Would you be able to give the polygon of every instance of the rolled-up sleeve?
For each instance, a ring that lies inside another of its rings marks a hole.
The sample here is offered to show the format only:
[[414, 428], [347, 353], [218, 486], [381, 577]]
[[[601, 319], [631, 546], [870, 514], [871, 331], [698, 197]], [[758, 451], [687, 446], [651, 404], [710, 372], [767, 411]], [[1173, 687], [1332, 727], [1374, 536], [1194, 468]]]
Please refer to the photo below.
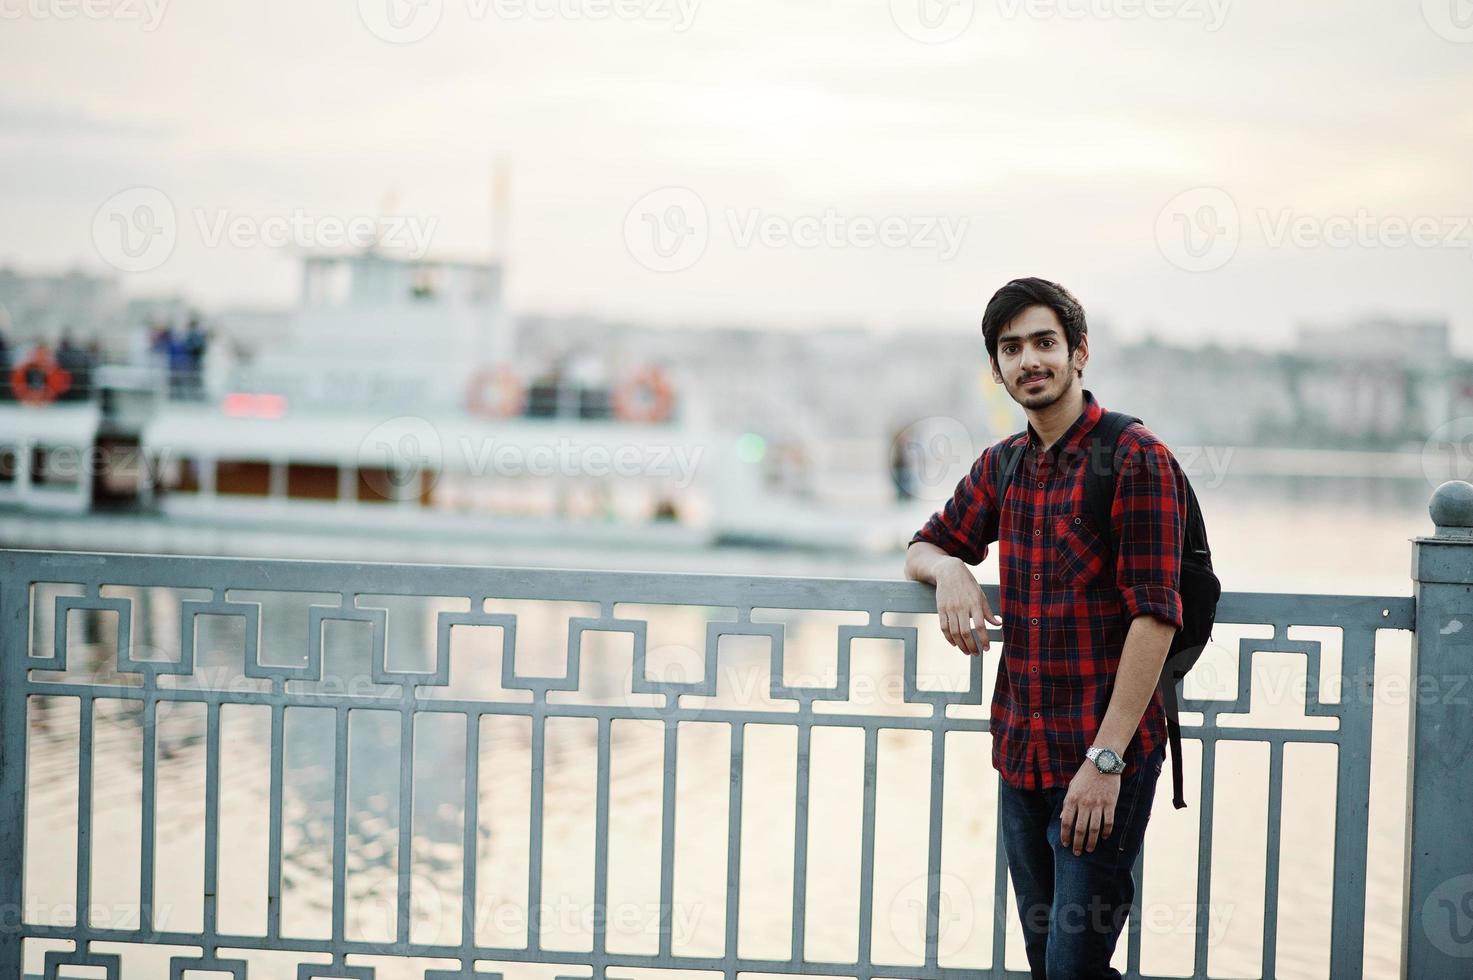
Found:
[[990, 544], [998, 539], [999, 524], [991, 468], [996, 445], [984, 450], [957, 485], [951, 497], [912, 537], [909, 544], [925, 540], [970, 565], [980, 564], [986, 557]]
[[1180, 629], [1183, 621], [1180, 587], [1180, 560], [1186, 521], [1186, 478], [1167, 446], [1155, 440], [1134, 445], [1121, 465], [1111, 514], [1113, 534], [1118, 542], [1116, 580], [1128, 619], [1147, 613]]

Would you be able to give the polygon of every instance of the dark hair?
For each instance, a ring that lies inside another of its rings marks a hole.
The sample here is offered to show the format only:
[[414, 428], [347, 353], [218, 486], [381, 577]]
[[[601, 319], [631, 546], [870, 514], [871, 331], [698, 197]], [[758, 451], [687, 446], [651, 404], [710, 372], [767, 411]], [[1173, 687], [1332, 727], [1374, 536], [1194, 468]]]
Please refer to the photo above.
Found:
[[1087, 332], [1085, 312], [1077, 299], [1062, 286], [1054, 282], [1034, 277], [1013, 279], [995, 293], [986, 307], [982, 321], [984, 342], [990, 359], [995, 363], [997, 359], [998, 338], [1003, 329], [1028, 307], [1042, 305], [1051, 309], [1056, 315], [1064, 331], [1068, 351], [1072, 354]]

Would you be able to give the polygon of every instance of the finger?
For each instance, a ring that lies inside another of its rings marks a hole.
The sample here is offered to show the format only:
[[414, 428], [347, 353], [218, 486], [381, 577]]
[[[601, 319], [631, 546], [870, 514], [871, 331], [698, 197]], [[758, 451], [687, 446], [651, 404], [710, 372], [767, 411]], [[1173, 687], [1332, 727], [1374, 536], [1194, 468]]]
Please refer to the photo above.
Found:
[[962, 612], [962, 619], [964, 630], [967, 638], [969, 654], [979, 655], [983, 647], [984, 641], [979, 638], [976, 626], [976, 615], [971, 612]]
[[1095, 810], [1091, 812], [1088, 825], [1088, 832], [1085, 846], [1085, 850], [1092, 852], [1098, 842], [1102, 816], [1100, 810]]
[[972, 652], [976, 655], [987, 649], [987, 642], [985, 636], [985, 630], [980, 634], [975, 626], [969, 630], [972, 642]]
[[952, 644], [960, 649], [965, 649], [962, 629], [960, 619], [957, 613], [953, 612], [949, 612], [947, 621], [949, 634]]
[[1113, 831], [1113, 820], [1115, 807], [1112, 805], [1105, 808], [1103, 815], [1103, 820], [1101, 832], [1101, 839], [1108, 839]]
[[1067, 848], [1072, 847], [1076, 810], [1074, 804], [1070, 802], [1066, 802], [1060, 818], [1060, 835], [1062, 845]]
[[985, 612], [980, 614], [975, 612], [972, 614], [973, 634], [977, 641], [979, 653], [990, 648], [990, 639], [987, 633]]

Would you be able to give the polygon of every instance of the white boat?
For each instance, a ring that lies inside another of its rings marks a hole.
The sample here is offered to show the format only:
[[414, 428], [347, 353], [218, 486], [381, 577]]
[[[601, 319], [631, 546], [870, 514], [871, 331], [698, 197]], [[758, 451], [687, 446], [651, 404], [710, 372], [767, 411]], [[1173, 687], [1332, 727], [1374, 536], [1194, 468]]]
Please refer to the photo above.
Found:
[[547, 377], [512, 349], [498, 263], [403, 259], [371, 252], [305, 258], [302, 293], [285, 342], [263, 351], [248, 364], [228, 365], [209, 355], [202, 373], [170, 374], [166, 364], [105, 365], [94, 370], [89, 400], [0, 404], [0, 502], [10, 513], [151, 518], [184, 528], [271, 527], [311, 534], [466, 535], [501, 541], [692, 547], [729, 543], [864, 548], [885, 538], [866, 539], [860, 522], [838, 518], [775, 491], [760, 437], [706, 426], [699, 398], [654, 364], [601, 364], [602, 383], [575, 369]]

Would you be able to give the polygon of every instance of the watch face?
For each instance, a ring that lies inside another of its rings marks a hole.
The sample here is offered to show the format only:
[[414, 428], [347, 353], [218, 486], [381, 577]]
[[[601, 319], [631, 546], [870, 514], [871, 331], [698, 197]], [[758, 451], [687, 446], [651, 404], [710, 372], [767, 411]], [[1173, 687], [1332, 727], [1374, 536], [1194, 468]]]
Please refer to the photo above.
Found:
[[1108, 771], [1118, 768], [1120, 760], [1116, 753], [1109, 749], [1102, 749], [1098, 754], [1096, 758], [1097, 765], [1102, 769]]

